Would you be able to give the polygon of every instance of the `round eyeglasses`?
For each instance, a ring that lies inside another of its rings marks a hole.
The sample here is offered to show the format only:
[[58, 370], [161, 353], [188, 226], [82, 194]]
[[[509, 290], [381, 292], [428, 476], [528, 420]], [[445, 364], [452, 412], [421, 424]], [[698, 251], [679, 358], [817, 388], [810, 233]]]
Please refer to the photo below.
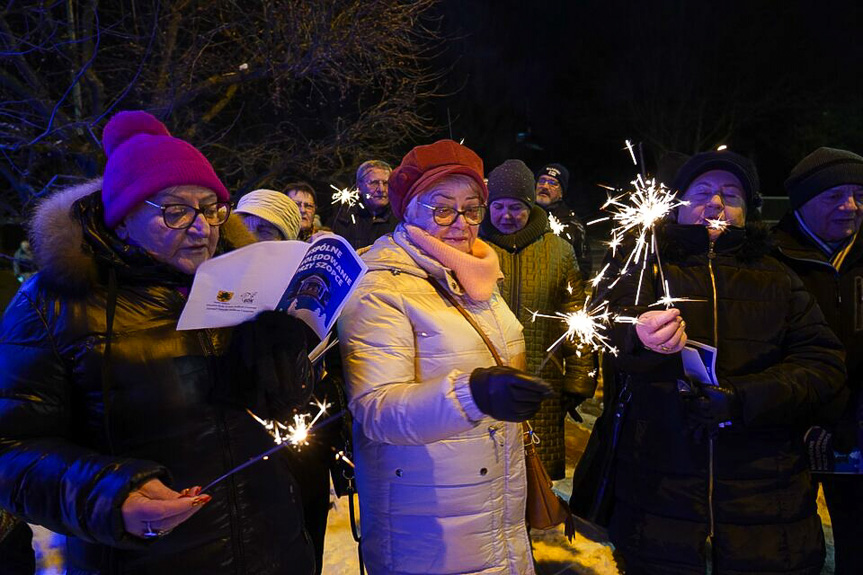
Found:
[[443, 226], [450, 226], [455, 222], [459, 215], [463, 216], [465, 221], [470, 225], [479, 225], [485, 217], [487, 206], [482, 204], [474, 206], [469, 206], [462, 210], [458, 210], [453, 207], [445, 206], [437, 206], [426, 204], [421, 202], [417, 202], [419, 205], [432, 210], [434, 222], [438, 225]]
[[159, 205], [145, 199], [146, 204], [158, 208], [162, 211], [163, 221], [168, 228], [184, 230], [190, 228], [194, 223], [197, 218], [198, 214], [202, 214], [206, 222], [211, 226], [219, 226], [225, 223], [231, 212], [231, 204], [228, 202], [218, 202], [197, 208], [184, 204], [171, 204]]

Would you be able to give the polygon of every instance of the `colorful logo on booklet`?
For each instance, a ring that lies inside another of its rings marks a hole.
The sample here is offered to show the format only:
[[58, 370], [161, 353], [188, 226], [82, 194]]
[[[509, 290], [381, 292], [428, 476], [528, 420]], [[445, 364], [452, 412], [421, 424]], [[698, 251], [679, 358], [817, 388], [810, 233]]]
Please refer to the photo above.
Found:
[[233, 298], [234, 292], [224, 291], [220, 291], [217, 293], [216, 300], [219, 302], [224, 303], [229, 302]]

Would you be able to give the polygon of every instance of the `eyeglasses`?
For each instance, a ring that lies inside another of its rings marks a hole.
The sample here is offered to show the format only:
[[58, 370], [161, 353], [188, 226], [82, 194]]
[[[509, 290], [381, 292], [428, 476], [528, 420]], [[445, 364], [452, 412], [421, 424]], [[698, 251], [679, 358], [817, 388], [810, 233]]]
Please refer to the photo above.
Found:
[[388, 180], [384, 179], [380, 180], [374, 180], [365, 182], [366, 187], [371, 188], [388, 188]]
[[168, 228], [185, 230], [191, 227], [197, 219], [198, 214], [202, 214], [206, 222], [211, 226], [219, 226], [225, 223], [231, 212], [231, 204], [228, 202], [218, 202], [197, 208], [184, 204], [171, 204], [159, 205], [145, 199], [146, 204], [158, 208], [162, 211], [163, 221]]
[[537, 185], [544, 185], [552, 188], [556, 188], [561, 187], [561, 185], [558, 180], [547, 176], [542, 176], [537, 180]]
[[743, 205], [745, 202], [744, 192], [736, 186], [723, 186], [716, 188], [710, 186], [706, 184], [698, 184], [686, 191], [682, 199], [693, 202], [697, 204], [702, 204], [711, 201], [715, 196], [719, 196], [724, 204], [734, 206]]
[[462, 210], [458, 210], [452, 207], [446, 206], [438, 206], [430, 205], [420, 202], [416, 202], [421, 206], [425, 207], [432, 210], [434, 220], [437, 225], [444, 226], [450, 226], [455, 222], [459, 215], [462, 215], [467, 223], [471, 225], [479, 225], [485, 217], [487, 206], [481, 204], [474, 206], [469, 206]]
[[314, 211], [316, 207], [316, 205], [312, 203], [296, 201], [295, 202], [299, 209], [304, 209], [307, 211]]

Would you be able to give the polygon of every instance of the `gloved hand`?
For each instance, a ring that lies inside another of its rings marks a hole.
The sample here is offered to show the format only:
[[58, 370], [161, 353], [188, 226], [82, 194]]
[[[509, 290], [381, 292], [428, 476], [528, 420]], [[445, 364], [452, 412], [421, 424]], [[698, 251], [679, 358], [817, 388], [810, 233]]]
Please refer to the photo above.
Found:
[[234, 328], [231, 349], [227, 358], [231, 367], [226, 375], [231, 380], [227, 384], [229, 398], [234, 402], [238, 401], [261, 417], [285, 421], [290, 417], [293, 409], [302, 406], [309, 401], [314, 387], [313, 369], [308, 357], [309, 348], [313, 340], [308, 328], [304, 322], [286, 313], [277, 311], [264, 311], [251, 320], [245, 322]]
[[699, 441], [703, 440], [706, 436], [715, 437], [721, 427], [725, 427], [742, 420], [742, 403], [733, 388], [708, 385], [699, 385], [691, 395], [685, 396], [687, 430]]
[[470, 390], [477, 407], [484, 413], [500, 421], [519, 422], [527, 420], [537, 412], [543, 399], [553, 395], [553, 390], [542, 380], [510, 367], [496, 366], [487, 368], [478, 368], [473, 371], [469, 379]]
[[576, 394], [564, 392], [562, 396], [562, 404], [564, 411], [570, 415], [576, 422], [583, 422], [583, 419], [577, 410], [578, 406], [585, 401], [586, 397]]

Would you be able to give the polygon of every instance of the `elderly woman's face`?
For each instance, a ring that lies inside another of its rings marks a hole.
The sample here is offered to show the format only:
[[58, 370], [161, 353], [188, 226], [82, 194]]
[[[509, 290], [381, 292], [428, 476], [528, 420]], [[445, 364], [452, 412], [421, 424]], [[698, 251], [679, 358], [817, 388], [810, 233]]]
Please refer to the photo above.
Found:
[[[421, 228], [434, 237], [463, 252], [470, 253], [477, 237], [479, 225], [484, 214], [484, 206], [480, 193], [470, 184], [471, 180], [466, 177], [446, 178], [411, 202], [406, 219], [408, 223]], [[451, 216], [453, 210], [466, 213], [457, 214], [454, 221], [448, 225], [437, 223], [445, 220], [440, 213]], [[435, 208], [448, 208], [440, 211], [436, 222], [434, 212]], [[477, 214], [477, 207], [482, 210]], [[468, 221], [474, 218], [474, 222]]]
[[115, 228], [118, 237], [128, 243], [142, 248], [156, 260], [169, 265], [186, 274], [193, 274], [201, 264], [213, 256], [219, 237], [219, 228], [208, 224], [201, 213], [197, 213], [193, 224], [187, 229], [173, 229], [166, 226], [159, 206], [174, 204], [183, 204], [196, 208], [211, 205], [219, 200], [212, 190], [198, 186], [178, 186], [163, 190], [148, 200], [157, 206], [144, 202], [133, 211]]

